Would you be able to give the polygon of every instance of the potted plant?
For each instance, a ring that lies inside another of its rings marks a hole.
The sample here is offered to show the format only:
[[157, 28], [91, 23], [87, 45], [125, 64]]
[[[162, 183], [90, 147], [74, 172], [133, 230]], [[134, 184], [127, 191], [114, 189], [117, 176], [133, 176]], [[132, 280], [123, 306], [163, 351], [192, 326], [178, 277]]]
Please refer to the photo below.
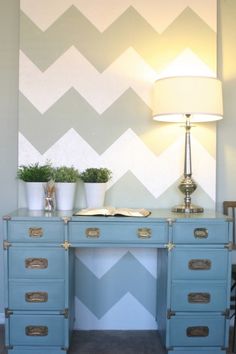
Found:
[[74, 206], [74, 202], [76, 189], [76, 185], [79, 177], [79, 171], [72, 166], [70, 167], [65, 166], [61, 166], [53, 169], [53, 179], [55, 183], [56, 208], [59, 210], [72, 210]]
[[30, 210], [43, 210], [45, 201], [44, 194], [44, 184], [50, 180], [52, 176], [52, 168], [49, 162], [41, 166], [38, 162], [33, 164], [19, 166], [17, 173], [17, 178], [25, 182], [25, 186], [26, 194], [27, 205]]
[[106, 186], [107, 182], [111, 179], [112, 175], [112, 171], [107, 168], [106, 168], [100, 167], [102, 168], [88, 168], [80, 174], [80, 179], [84, 182], [87, 207], [90, 208], [98, 208], [104, 205]]

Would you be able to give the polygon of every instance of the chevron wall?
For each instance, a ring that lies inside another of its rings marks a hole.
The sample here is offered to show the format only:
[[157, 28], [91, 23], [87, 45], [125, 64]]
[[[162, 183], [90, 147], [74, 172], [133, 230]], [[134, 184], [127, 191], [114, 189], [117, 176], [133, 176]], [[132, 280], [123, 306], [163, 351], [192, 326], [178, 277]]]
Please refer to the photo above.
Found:
[[[113, 170], [113, 178], [107, 187], [106, 204], [117, 206], [157, 208], [169, 208], [183, 199], [176, 188], [183, 169], [183, 129], [173, 124], [153, 122], [151, 118], [151, 94], [153, 82], [158, 78], [175, 75], [193, 75], [216, 76], [216, 0], [39, 0], [21, 0], [20, 38], [19, 117], [19, 165], [50, 160], [55, 165], [74, 165], [80, 170], [93, 166], [105, 166]], [[80, 314], [76, 320], [76, 328], [110, 329], [155, 328], [155, 306], [156, 254], [154, 250], [121, 249], [83, 250], [76, 251], [76, 309]], [[192, 143], [194, 177], [199, 186], [193, 197], [194, 201], [208, 208], [215, 207], [215, 126], [213, 122], [194, 127]], [[85, 207], [83, 184], [78, 184], [76, 207]], [[19, 206], [25, 206], [23, 185], [19, 185]], [[96, 293], [97, 302], [89, 295]], [[130, 273], [126, 274], [127, 265]]]

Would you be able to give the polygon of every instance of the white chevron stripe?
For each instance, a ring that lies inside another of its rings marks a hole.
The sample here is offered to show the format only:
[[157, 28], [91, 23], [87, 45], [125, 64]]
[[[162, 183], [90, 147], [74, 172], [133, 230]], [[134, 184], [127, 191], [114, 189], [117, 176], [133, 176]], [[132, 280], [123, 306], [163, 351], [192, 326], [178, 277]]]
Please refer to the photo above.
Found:
[[188, 48], [178, 55], [162, 72], [158, 74], [149, 66], [145, 62], [133, 48], [129, 48], [106, 69], [103, 73], [99, 73], [75, 47], [71, 47], [68, 51], [64, 53], [61, 57], [44, 72], [41, 72], [29, 59], [21, 50], [20, 55], [20, 77], [19, 86], [20, 90], [35, 107], [42, 113], [46, 111], [73, 86], [93, 107], [98, 113], [102, 113], [130, 87], [142, 98], [147, 105], [151, 107], [151, 93], [153, 82], [158, 78], [163, 77], [181, 75], [192, 75], [215, 76], [215, 73], [193, 52]]
[[100, 278], [128, 252], [129, 252], [156, 278], [157, 264], [157, 253], [156, 249], [128, 248], [117, 248], [119, 249], [109, 248], [96, 249], [90, 248], [83, 249], [76, 249], [76, 255], [86, 266], [89, 270], [95, 274], [97, 278]]
[[130, 87], [150, 106], [151, 88], [157, 76], [156, 72], [148, 66], [142, 58], [131, 48], [128, 49], [102, 73], [99, 73], [89, 62], [85, 57], [80, 54], [75, 47], [71, 47], [68, 51], [63, 54], [59, 59], [44, 72], [41, 72], [29, 59], [21, 50], [20, 55], [20, 69], [19, 86], [20, 90], [35, 107], [42, 113], [52, 106], [63, 94], [73, 87], [96, 109], [98, 113], [102, 113], [119, 97]]
[[133, 329], [134, 330], [157, 329], [157, 324], [153, 316], [129, 293], [128, 293], [107, 312], [101, 319], [97, 319], [81, 301], [76, 297], [75, 300], [75, 320], [74, 329], [89, 330], [93, 329], [96, 330], [129, 330]]
[[[39, 158], [39, 152], [33, 148], [23, 136], [19, 133], [19, 154], [20, 164], [22, 164], [39, 161], [44, 162], [48, 159], [56, 165], [73, 165], [80, 170], [93, 166], [106, 166], [113, 171], [113, 178], [108, 187], [109, 188], [123, 176], [127, 171], [131, 171], [149, 191], [153, 196], [157, 198], [166, 190], [182, 175], [183, 169], [183, 138], [176, 141], [158, 156], [148, 149], [146, 145], [141, 140], [130, 128], [112, 144], [102, 155], [98, 155], [91, 147], [74, 129], [71, 129]], [[196, 140], [192, 139], [193, 170], [195, 179], [212, 199], [215, 200], [215, 169], [216, 161], [200, 143]]]
[[169, 64], [161, 72], [158, 76], [158, 79], [167, 77], [176, 76], [197, 76], [216, 77], [216, 69], [213, 70], [194, 53], [190, 48], [186, 48]]
[[100, 31], [104, 31], [109, 26], [130, 6], [132, 6], [159, 32], [163, 32], [172, 21], [187, 7], [191, 8], [216, 32], [216, 8], [217, 4], [216, 0], [206, 0], [202, 1], [196, 0], [144, 0], [72, 0], [42, 0], [38, 1], [26, 0], [21, 0], [21, 9], [29, 16], [31, 20], [35, 22], [40, 29], [44, 31], [51, 25], [72, 5], [76, 6]]

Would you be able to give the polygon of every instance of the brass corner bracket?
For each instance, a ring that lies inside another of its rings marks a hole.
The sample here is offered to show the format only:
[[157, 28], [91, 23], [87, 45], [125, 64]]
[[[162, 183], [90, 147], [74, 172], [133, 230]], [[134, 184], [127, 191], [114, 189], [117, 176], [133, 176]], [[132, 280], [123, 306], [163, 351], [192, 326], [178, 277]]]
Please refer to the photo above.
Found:
[[68, 224], [68, 223], [71, 219], [71, 217], [64, 216], [63, 218], [62, 216], [62, 221], [63, 219], [64, 224]]
[[171, 242], [167, 243], [169, 244], [165, 244], [165, 247], [169, 250], [167, 251], [172, 251], [172, 250], [175, 246], [176, 245]]
[[69, 251], [67, 250], [72, 246], [71, 243], [70, 243], [66, 240], [65, 239], [64, 243], [63, 243], [59, 245], [65, 249], [65, 251]]
[[7, 250], [12, 244], [10, 243], [6, 240], [4, 240], [3, 243], [3, 250]]

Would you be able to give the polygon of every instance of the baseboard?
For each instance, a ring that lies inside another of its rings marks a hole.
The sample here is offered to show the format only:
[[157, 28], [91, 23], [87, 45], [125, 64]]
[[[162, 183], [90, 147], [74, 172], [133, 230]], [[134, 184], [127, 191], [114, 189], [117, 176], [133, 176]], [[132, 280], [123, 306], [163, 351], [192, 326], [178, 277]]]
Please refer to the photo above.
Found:
[[4, 324], [5, 322], [5, 318], [4, 313], [0, 313], [0, 324]]

